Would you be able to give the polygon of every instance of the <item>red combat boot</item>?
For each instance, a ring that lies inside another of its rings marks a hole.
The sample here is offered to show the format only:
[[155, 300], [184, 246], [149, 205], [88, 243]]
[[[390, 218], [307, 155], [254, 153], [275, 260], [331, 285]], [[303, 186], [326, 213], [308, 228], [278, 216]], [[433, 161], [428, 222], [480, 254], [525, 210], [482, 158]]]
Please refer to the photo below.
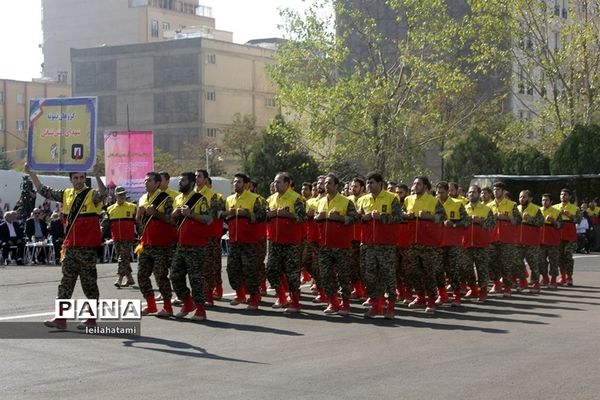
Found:
[[441, 305], [449, 301], [449, 296], [448, 298], [447, 290], [445, 286], [439, 286], [438, 289], [438, 294], [439, 294], [435, 302], [436, 305]]
[[196, 304], [196, 310], [194, 314], [191, 318], [192, 320], [197, 321], [202, 321], [206, 320], [206, 313], [205, 309], [204, 304]]
[[142, 311], [142, 315], [146, 315], [155, 313], [158, 311], [157, 308], [156, 301], [154, 296], [148, 296], [146, 299], [147, 305]]
[[424, 292], [418, 292], [415, 299], [409, 304], [408, 305], [409, 308], [425, 308], [427, 303]]
[[300, 295], [299, 291], [290, 294], [290, 297], [291, 301], [285, 311], [287, 313], [299, 313], [301, 308], [299, 300], [300, 299]]
[[223, 294], [223, 286], [220, 284], [219, 284], [215, 286], [213, 292], [212, 291], [212, 296], [214, 300], [219, 300], [222, 298]]
[[385, 319], [394, 319], [395, 313], [395, 302], [394, 302], [389, 299], [387, 299], [386, 302], [386, 308], [384, 316]]
[[188, 295], [182, 302], [183, 304], [181, 310], [174, 316], [177, 318], [183, 318], [191, 312], [193, 312], [196, 308], [196, 304], [195, 304], [191, 295]]
[[451, 305], [451, 306], [456, 307], [461, 306], [461, 296], [460, 289], [453, 291], [453, 299]]
[[374, 318], [382, 313], [382, 302], [383, 298], [371, 298], [371, 305], [369, 309], [364, 315], [367, 318]]
[[338, 312], [340, 307], [339, 298], [338, 300], [338, 295], [334, 293], [333, 295], [329, 296], [329, 299], [328, 306], [324, 311], [325, 314], [333, 314]]
[[260, 295], [258, 294], [253, 294], [255, 295], [250, 295], [246, 309], [249, 310], [258, 310], [259, 306], [260, 299]]
[[339, 309], [338, 314], [343, 315], [348, 315], [350, 312], [350, 307], [349, 298], [343, 298], [342, 301], [342, 303]]
[[163, 304], [163, 308], [158, 312], [157, 316], [161, 317], [165, 317], [167, 318], [173, 316], [173, 312], [172, 303], [171, 299], [165, 299]]
[[276, 301], [272, 306], [272, 308], [279, 309], [285, 307], [288, 303], [285, 291], [281, 284], [277, 289], [276, 291], [276, 295], [277, 297]]

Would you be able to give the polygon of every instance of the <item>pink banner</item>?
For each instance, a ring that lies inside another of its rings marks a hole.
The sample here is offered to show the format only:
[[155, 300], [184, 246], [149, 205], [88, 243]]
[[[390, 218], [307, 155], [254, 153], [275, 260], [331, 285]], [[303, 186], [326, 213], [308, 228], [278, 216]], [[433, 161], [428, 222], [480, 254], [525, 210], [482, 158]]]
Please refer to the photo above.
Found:
[[107, 131], [104, 135], [105, 167], [105, 172], [106, 178], [105, 182], [108, 188], [114, 190], [114, 187], [121, 186], [125, 187], [132, 201], [137, 201], [145, 191], [144, 181], [146, 173], [153, 170], [153, 135], [151, 131]]

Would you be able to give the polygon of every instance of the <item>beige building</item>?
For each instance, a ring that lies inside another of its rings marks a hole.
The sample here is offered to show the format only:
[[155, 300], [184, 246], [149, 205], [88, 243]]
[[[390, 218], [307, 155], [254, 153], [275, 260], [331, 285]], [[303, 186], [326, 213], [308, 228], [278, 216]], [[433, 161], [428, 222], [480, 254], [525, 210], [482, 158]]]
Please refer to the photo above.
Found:
[[215, 29], [215, 20], [212, 16], [212, 8], [199, 5], [198, 0], [42, 0], [43, 56], [44, 54], [43, 76], [62, 82], [71, 82], [70, 48], [78, 49], [129, 44], [158, 42], [171, 39], [182, 30], [193, 30], [203, 37], [232, 42], [233, 33]]
[[30, 82], [10, 80], [0, 80], [0, 153], [6, 153], [9, 159], [13, 161], [18, 162], [24, 159], [26, 155], [29, 114], [29, 106], [30, 100], [38, 98], [46, 98], [67, 97], [71, 96], [71, 86], [66, 84], [62, 84], [40, 80]]
[[[73, 72], [73, 96], [98, 96], [98, 132], [118, 130], [153, 130], [155, 146], [179, 159], [184, 157], [186, 143], [202, 141], [211, 143], [211, 147], [220, 147], [225, 128], [231, 127], [234, 113], [255, 115], [257, 128], [265, 128], [279, 111], [275, 103], [275, 88], [268, 76], [266, 67], [273, 62], [274, 51], [259, 45], [244, 45], [204, 38], [191, 38], [151, 43], [72, 50], [71, 57]], [[230, 159], [225, 162], [228, 173], [235, 172], [238, 161]]]

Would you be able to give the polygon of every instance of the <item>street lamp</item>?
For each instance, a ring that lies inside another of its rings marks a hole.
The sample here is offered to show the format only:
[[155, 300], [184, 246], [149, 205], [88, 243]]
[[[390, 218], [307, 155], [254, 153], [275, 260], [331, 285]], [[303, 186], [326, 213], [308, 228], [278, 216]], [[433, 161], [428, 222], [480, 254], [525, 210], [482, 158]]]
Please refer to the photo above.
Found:
[[219, 148], [215, 147], [208, 147], [205, 149], [206, 169], [206, 170], [210, 176], [211, 173], [209, 163], [209, 155], [210, 157], [213, 153], [214, 152], [219, 152], [220, 150]]

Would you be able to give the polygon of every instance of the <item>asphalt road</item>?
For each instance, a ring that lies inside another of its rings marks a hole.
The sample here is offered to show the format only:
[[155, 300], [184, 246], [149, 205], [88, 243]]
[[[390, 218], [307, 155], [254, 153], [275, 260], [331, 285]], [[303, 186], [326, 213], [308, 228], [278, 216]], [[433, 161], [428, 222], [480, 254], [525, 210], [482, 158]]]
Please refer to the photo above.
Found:
[[[209, 320], [202, 323], [143, 317], [141, 336], [102, 338], [83, 335], [81, 339], [61, 339], [62, 333], [44, 331], [44, 339], [0, 339], [0, 399], [104, 399], [114, 397], [129, 399], [238, 399], [503, 399], [599, 399], [600, 388], [600, 255], [585, 255], [576, 259], [575, 287], [543, 292], [539, 295], [520, 294], [508, 299], [492, 297], [484, 304], [466, 303], [460, 309], [445, 307], [433, 315], [398, 305], [396, 320], [364, 320], [359, 302], [353, 303], [352, 316], [324, 316], [321, 306], [310, 303], [308, 288], [303, 289], [303, 313], [291, 316], [269, 307], [275, 301], [272, 295], [264, 299], [260, 312], [247, 312], [242, 305], [234, 307], [223, 301], [207, 311]], [[52, 315], [60, 267], [17, 267], [0, 268], [0, 330], [8, 328], [18, 332], [27, 321], [36, 326]], [[115, 264], [98, 265], [101, 298], [140, 298], [139, 290], [113, 288]], [[84, 298], [79, 284], [73, 298]]]

